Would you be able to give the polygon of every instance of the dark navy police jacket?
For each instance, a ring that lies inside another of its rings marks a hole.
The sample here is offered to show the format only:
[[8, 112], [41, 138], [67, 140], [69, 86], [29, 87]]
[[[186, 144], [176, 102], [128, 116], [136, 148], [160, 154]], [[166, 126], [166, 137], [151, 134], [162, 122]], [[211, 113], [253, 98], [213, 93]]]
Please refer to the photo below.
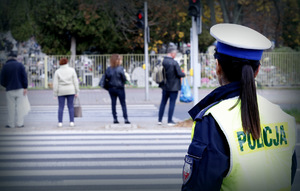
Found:
[[21, 89], [27, 89], [28, 85], [27, 75], [23, 64], [19, 62], [14, 59], [9, 59], [4, 65], [1, 72], [1, 85], [6, 88], [6, 91]]
[[[240, 82], [232, 82], [232, 83], [219, 87], [213, 91], [190, 110], [189, 113], [192, 118], [196, 123], [193, 139], [188, 150], [188, 154], [193, 160], [192, 172], [188, 181], [182, 185], [182, 191], [209, 191], [220, 190], [224, 178], [229, 170], [230, 164], [230, 155], [229, 146], [225, 137], [218, 124], [212, 116], [212, 115], [203, 116], [206, 111], [215, 104], [223, 100], [238, 96], [240, 92]], [[294, 153], [292, 160], [292, 184], [293, 182], [297, 167], [296, 153]]]

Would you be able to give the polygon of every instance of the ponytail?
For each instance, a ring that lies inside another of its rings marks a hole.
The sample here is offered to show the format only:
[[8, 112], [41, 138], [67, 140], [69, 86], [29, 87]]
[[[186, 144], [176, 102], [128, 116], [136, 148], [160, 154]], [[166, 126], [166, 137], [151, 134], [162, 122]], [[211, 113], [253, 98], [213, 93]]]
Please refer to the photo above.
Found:
[[252, 133], [251, 134], [254, 140], [259, 139], [261, 130], [260, 125], [260, 120], [257, 99], [256, 89], [254, 77], [254, 72], [251, 66], [249, 65], [245, 65], [242, 67], [241, 84], [240, 98], [241, 102], [241, 114], [243, 130], [246, 132]]
[[[259, 139], [261, 131], [260, 124], [260, 120], [257, 99], [256, 89], [254, 77], [254, 73], [258, 68], [260, 64], [260, 61], [242, 59], [229, 56], [219, 53], [216, 50], [215, 57], [221, 66], [226, 78], [229, 82], [240, 81], [241, 83], [241, 87], [240, 92], [239, 101], [241, 101], [241, 116], [243, 129], [245, 133], [250, 133], [254, 140]], [[238, 101], [231, 109], [238, 105]]]

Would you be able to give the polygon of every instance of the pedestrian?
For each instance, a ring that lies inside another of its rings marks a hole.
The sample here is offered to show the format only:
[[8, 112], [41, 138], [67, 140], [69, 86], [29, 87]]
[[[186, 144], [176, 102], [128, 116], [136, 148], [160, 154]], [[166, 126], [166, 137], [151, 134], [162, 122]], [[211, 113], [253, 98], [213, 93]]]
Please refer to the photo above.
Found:
[[175, 59], [177, 53], [177, 49], [172, 46], [168, 48], [168, 52], [166, 57], [164, 57], [163, 62], [162, 64], [164, 68], [165, 80], [159, 84], [159, 86], [162, 90], [162, 97], [159, 109], [158, 120], [158, 125], [161, 125], [164, 113], [165, 107], [167, 103], [168, 99], [169, 101], [168, 122], [168, 126], [173, 126], [176, 124], [175, 123], [172, 118], [173, 118], [173, 114], [175, 109], [176, 100], [178, 96], [178, 93], [181, 88], [181, 77], [185, 77], [185, 73], [182, 72], [180, 67], [177, 61], [173, 60]]
[[198, 190], [243, 190], [248, 191], [282, 190], [290, 190], [294, 179], [297, 166], [295, 147], [296, 138], [295, 119], [282, 111], [280, 107], [270, 102], [256, 93], [255, 78], [260, 70], [260, 61], [263, 51], [271, 47], [271, 42], [261, 34], [247, 27], [234, 24], [217, 24], [210, 29], [210, 34], [218, 40], [215, 52], [217, 77], [221, 86], [217, 88], [204, 98], [189, 111], [194, 123], [192, 134], [192, 141], [188, 149], [183, 169], [183, 191]]
[[120, 65], [122, 65], [122, 61], [123, 59], [121, 55], [117, 54], [112, 54], [111, 58], [110, 59], [110, 67], [108, 67], [105, 73], [106, 78], [108, 82], [108, 89], [111, 100], [112, 113], [113, 117], [113, 121], [114, 125], [119, 123], [117, 116], [116, 106], [117, 98], [119, 98], [123, 113], [123, 116], [125, 124], [130, 124], [128, 117], [126, 104], [126, 100], [124, 84], [127, 82], [126, 77], [124, 72], [124, 68]]
[[70, 124], [69, 124], [71, 127], [75, 126], [74, 121], [74, 97], [77, 97], [79, 93], [79, 85], [77, 75], [75, 69], [69, 66], [68, 64], [68, 60], [65, 58], [61, 58], [59, 62], [60, 67], [59, 68], [59, 69], [55, 71], [53, 85], [54, 96], [59, 98], [58, 99], [58, 106], [59, 104], [58, 113], [58, 127], [62, 127], [63, 117], [63, 113], [65, 104], [65, 100], [67, 100], [67, 105], [68, 107]]
[[27, 93], [28, 83], [27, 76], [24, 65], [17, 61], [17, 55], [12, 52], [8, 55], [8, 59], [4, 65], [1, 72], [1, 85], [6, 88], [6, 96], [8, 112], [8, 115], [6, 128], [24, 127], [24, 117], [27, 113], [27, 108], [25, 108], [28, 102]]

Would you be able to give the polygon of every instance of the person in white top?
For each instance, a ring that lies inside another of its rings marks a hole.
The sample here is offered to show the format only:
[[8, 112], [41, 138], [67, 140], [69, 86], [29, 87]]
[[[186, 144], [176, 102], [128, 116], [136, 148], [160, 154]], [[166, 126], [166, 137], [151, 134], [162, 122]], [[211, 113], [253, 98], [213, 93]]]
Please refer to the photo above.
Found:
[[68, 61], [65, 57], [59, 60], [60, 68], [55, 72], [53, 84], [53, 88], [54, 96], [59, 98], [58, 99], [59, 108], [58, 111], [58, 127], [62, 127], [63, 118], [63, 114], [65, 102], [66, 98], [67, 100], [67, 104], [69, 112], [70, 126], [74, 126], [74, 97], [78, 97], [77, 96], [79, 92], [79, 85], [77, 75], [75, 69], [71, 67], [68, 65]]

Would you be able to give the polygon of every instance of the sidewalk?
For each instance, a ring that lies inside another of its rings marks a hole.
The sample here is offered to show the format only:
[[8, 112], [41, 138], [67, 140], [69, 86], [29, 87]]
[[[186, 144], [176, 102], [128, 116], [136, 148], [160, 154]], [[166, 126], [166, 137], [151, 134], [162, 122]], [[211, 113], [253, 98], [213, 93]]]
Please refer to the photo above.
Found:
[[[300, 104], [300, 89], [257, 89], [257, 93], [266, 98], [272, 102], [276, 104], [283, 105], [289, 105], [291, 106]], [[161, 88], [149, 88], [149, 99], [147, 102], [145, 99], [145, 88], [126, 88], [126, 101], [128, 105], [133, 104], [159, 104], [161, 99]], [[110, 99], [109, 95], [107, 91], [102, 89], [81, 89], [79, 96], [82, 105], [97, 105], [95, 104], [104, 105], [110, 105]], [[32, 106], [39, 105], [57, 105], [57, 101], [58, 100], [54, 99], [52, 90], [48, 89], [49, 90], [29, 90], [28, 93], [30, 102]], [[199, 99], [203, 98], [214, 89], [199, 89]], [[0, 106], [6, 106], [5, 91], [1, 90], [0, 93]], [[179, 102], [179, 99], [176, 101]]]
[[[117, 102], [117, 109], [120, 125], [112, 125], [112, 118], [110, 104], [110, 98], [108, 92], [102, 89], [82, 89], [79, 95], [81, 104], [83, 108], [84, 114], [83, 118], [76, 118], [76, 127], [68, 127], [66, 122], [63, 130], [102, 130], [121, 129], [125, 130], [132, 129], [182, 129], [187, 127], [173, 127], [171, 128], [165, 125], [161, 126], [157, 126], [157, 119], [158, 109], [161, 98], [161, 89], [157, 88], [149, 88], [149, 100], [145, 101], [145, 89], [137, 88], [126, 88], [126, 100], [128, 108], [129, 119], [132, 123], [132, 125], [127, 126], [123, 124], [122, 113], [119, 102]], [[29, 115], [25, 117], [25, 126], [24, 130], [57, 130], [57, 99], [54, 99], [52, 90], [29, 90], [28, 95], [32, 108], [32, 110]], [[279, 105], [285, 109], [290, 109], [295, 108], [300, 110], [300, 90], [294, 89], [258, 89], [258, 94]], [[174, 115], [175, 121], [181, 121], [188, 118], [187, 112], [193, 105], [193, 103], [181, 103], [178, 98]], [[0, 90], [0, 104], [4, 117], [1, 121], [1, 123], [6, 122], [5, 115], [6, 104], [5, 101], [5, 92]], [[199, 89], [199, 99], [203, 98], [214, 89]], [[65, 106], [64, 121], [68, 120], [67, 108]], [[168, 111], [168, 105], [165, 110], [166, 115]], [[167, 120], [165, 116], [163, 120]], [[21, 129], [15, 129], [19, 131]]]

